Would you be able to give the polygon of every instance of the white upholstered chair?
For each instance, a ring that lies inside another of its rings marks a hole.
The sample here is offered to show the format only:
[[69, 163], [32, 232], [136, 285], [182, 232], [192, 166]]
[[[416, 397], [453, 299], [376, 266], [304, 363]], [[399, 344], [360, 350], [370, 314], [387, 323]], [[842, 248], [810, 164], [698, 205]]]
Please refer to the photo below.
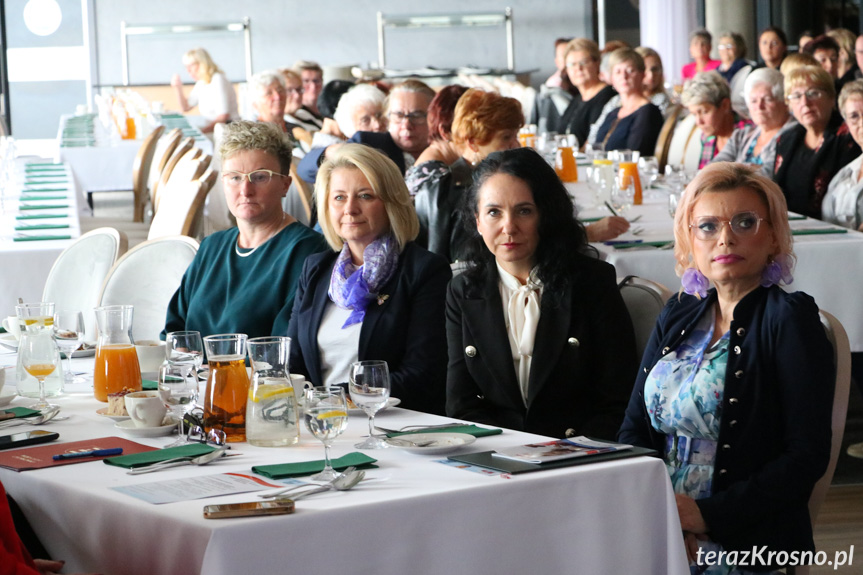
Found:
[[149, 231], [148, 240], [166, 236], [183, 235], [194, 237], [200, 227], [201, 217], [206, 197], [213, 186], [218, 176], [217, 172], [211, 171], [199, 180], [184, 182], [177, 180], [171, 180], [162, 188], [160, 208], [155, 214]]
[[197, 253], [199, 243], [193, 239], [183, 236], [173, 236], [144, 242], [131, 249], [117, 261], [105, 280], [99, 300], [99, 305], [111, 305], [130, 304], [134, 306], [133, 325], [133, 336], [135, 340], [157, 339], [165, 325], [166, 313], [170, 301], [180, 284], [183, 275]]
[[92, 309], [98, 305], [100, 292], [105, 278], [119, 257], [126, 253], [127, 241], [126, 235], [114, 228], [105, 227], [93, 230], [81, 236], [61, 253], [55, 261], [49, 273], [43, 292], [42, 301], [53, 302], [56, 310], [74, 310], [83, 312], [85, 323], [85, 341], [94, 341], [96, 337], [95, 317]]
[[618, 278], [618, 287], [631, 318], [635, 334], [637, 355], [640, 361], [656, 323], [657, 318], [671, 294], [670, 290], [662, 284], [634, 276], [627, 276], [623, 279]]

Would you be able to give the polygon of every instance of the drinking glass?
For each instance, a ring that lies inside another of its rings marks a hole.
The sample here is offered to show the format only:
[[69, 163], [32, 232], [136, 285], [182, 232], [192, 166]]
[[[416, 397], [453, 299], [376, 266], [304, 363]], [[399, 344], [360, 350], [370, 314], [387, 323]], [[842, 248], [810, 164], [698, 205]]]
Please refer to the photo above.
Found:
[[647, 183], [647, 188], [652, 187], [658, 178], [659, 170], [659, 166], [657, 158], [653, 156], [646, 156], [640, 158], [638, 161], [638, 168], [642, 175], [642, 181]]
[[53, 336], [57, 346], [62, 353], [66, 355], [66, 361], [67, 368], [65, 372], [65, 384], [81, 383], [85, 379], [75, 376], [72, 370], [71, 354], [77, 350], [83, 340], [85, 331], [83, 315], [81, 311], [73, 310], [61, 310], [54, 313]]
[[194, 371], [190, 372], [187, 365], [176, 365], [166, 362], [160, 368], [158, 374], [158, 387], [161, 399], [169, 408], [174, 416], [179, 419], [179, 436], [177, 440], [166, 447], [172, 447], [184, 445], [191, 442], [187, 438], [184, 428], [184, 417], [186, 412], [192, 408], [197, 400], [199, 391], [197, 375]]
[[186, 368], [197, 382], [197, 373], [201, 368], [203, 361], [203, 344], [200, 332], [196, 331], [176, 331], [167, 333], [166, 338], [166, 359], [169, 364], [176, 366], [182, 366]]
[[320, 440], [325, 446], [325, 465], [323, 471], [310, 478], [317, 481], [331, 481], [337, 475], [331, 464], [329, 452], [332, 441], [346, 430], [348, 422], [347, 404], [344, 389], [337, 386], [320, 386], [310, 388], [305, 391], [304, 419], [310, 433]]
[[388, 365], [385, 361], [366, 360], [352, 363], [349, 375], [349, 389], [351, 400], [368, 415], [369, 437], [365, 440], [355, 445], [356, 448], [365, 449], [379, 449], [388, 447], [387, 443], [380, 437], [374, 434], [374, 419], [376, 412], [385, 407], [390, 394], [390, 383]]
[[633, 205], [635, 194], [635, 185], [632, 177], [622, 173], [618, 178], [615, 179], [615, 184], [612, 188], [610, 202], [620, 216], [623, 216]]
[[204, 406], [204, 427], [207, 432], [215, 429], [225, 432], [228, 442], [246, 442], [246, 406], [250, 383], [245, 364], [247, 334], [218, 334], [203, 338], [206, 348], [209, 367], [209, 373], [206, 388]]
[[672, 191], [668, 197], [668, 211], [673, 220], [675, 216], [676, 211], [680, 198], [680, 194]]
[[60, 361], [58, 348], [50, 333], [31, 333], [27, 332], [22, 334], [18, 350], [20, 358], [25, 370], [38, 381], [39, 389], [39, 401], [31, 408], [43, 411], [57, 407], [49, 403], [46, 398], [45, 389], [45, 380], [57, 367]]

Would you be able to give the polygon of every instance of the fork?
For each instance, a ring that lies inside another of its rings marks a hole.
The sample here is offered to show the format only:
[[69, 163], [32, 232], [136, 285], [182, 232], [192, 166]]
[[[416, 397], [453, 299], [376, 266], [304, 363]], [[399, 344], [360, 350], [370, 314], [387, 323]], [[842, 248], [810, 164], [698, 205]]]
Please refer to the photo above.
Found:
[[403, 433], [413, 429], [416, 430], [426, 430], [443, 429], [453, 427], [461, 426], [465, 424], [458, 422], [449, 422], [451, 423], [432, 425], [411, 425], [405, 426], [399, 429], [389, 429], [375, 426], [375, 429], [387, 433]]

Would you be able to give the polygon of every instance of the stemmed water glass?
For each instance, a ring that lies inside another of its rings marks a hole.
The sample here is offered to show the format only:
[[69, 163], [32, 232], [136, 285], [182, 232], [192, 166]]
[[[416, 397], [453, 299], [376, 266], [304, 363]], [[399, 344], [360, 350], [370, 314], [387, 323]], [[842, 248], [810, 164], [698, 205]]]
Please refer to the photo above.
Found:
[[635, 185], [632, 177], [621, 173], [619, 177], [615, 178], [615, 184], [611, 191], [610, 201], [618, 215], [624, 215], [633, 205], [635, 193]]
[[61, 310], [54, 313], [53, 336], [58, 348], [66, 357], [65, 384], [81, 383], [85, 379], [79, 377], [75, 377], [72, 368], [71, 356], [74, 351], [77, 350], [83, 340], [85, 331], [83, 315], [82, 312], [75, 310]]
[[352, 363], [349, 374], [349, 389], [351, 400], [368, 415], [369, 437], [365, 440], [355, 445], [356, 448], [365, 449], [377, 449], [389, 447], [387, 443], [380, 437], [374, 434], [374, 419], [376, 412], [386, 406], [390, 393], [390, 379], [386, 361], [366, 360]]
[[337, 386], [320, 386], [310, 388], [305, 391], [304, 419], [310, 433], [320, 440], [325, 446], [325, 466], [321, 472], [310, 478], [317, 481], [332, 481], [337, 475], [331, 464], [329, 452], [332, 441], [346, 430], [348, 422], [347, 403], [343, 387]]
[[43, 411], [58, 407], [47, 402], [45, 390], [45, 380], [57, 367], [60, 361], [58, 348], [53, 338], [46, 334], [25, 334], [21, 338], [18, 351], [21, 357], [21, 363], [26, 371], [38, 381], [39, 389], [39, 401], [31, 408]]
[[167, 362], [160, 367], [158, 375], [158, 387], [161, 399], [169, 408], [174, 416], [179, 419], [179, 436], [177, 440], [166, 447], [172, 447], [184, 445], [190, 442], [186, 435], [184, 427], [184, 417], [186, 412], [193, 407], [198, 397], [198, 386], [197, 375], [193, 370], [190, 374], [189, 367], [182, 365], [173, 365]]
[[173, 365], [186, 367], [194, 376], [197, 382], [197, 371], [201, 368], [203, 361], [203, 344], [200, 332], [196, 331], [177, 331], [166, 334], [166, 358], [169, 364]]

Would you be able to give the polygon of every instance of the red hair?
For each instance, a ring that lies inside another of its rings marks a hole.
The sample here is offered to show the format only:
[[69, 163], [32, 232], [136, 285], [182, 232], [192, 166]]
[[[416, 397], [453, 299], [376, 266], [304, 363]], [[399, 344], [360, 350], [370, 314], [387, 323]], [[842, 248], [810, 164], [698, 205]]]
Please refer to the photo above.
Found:
[[477, 143], [483, 145], [491, 141], [496, 133], [506, 129], [519, 130], [524, 124], [524, 115], [520, 102], [513, 98], [503, 96], [495, 92], [489, 92], [473, 88], [465, 92], [458, 101], [455, 110], [455, 115], [452, 125], [452, 133], [453, 141], [457, 144], [463, 144], [469, 140], [473, 140]]

